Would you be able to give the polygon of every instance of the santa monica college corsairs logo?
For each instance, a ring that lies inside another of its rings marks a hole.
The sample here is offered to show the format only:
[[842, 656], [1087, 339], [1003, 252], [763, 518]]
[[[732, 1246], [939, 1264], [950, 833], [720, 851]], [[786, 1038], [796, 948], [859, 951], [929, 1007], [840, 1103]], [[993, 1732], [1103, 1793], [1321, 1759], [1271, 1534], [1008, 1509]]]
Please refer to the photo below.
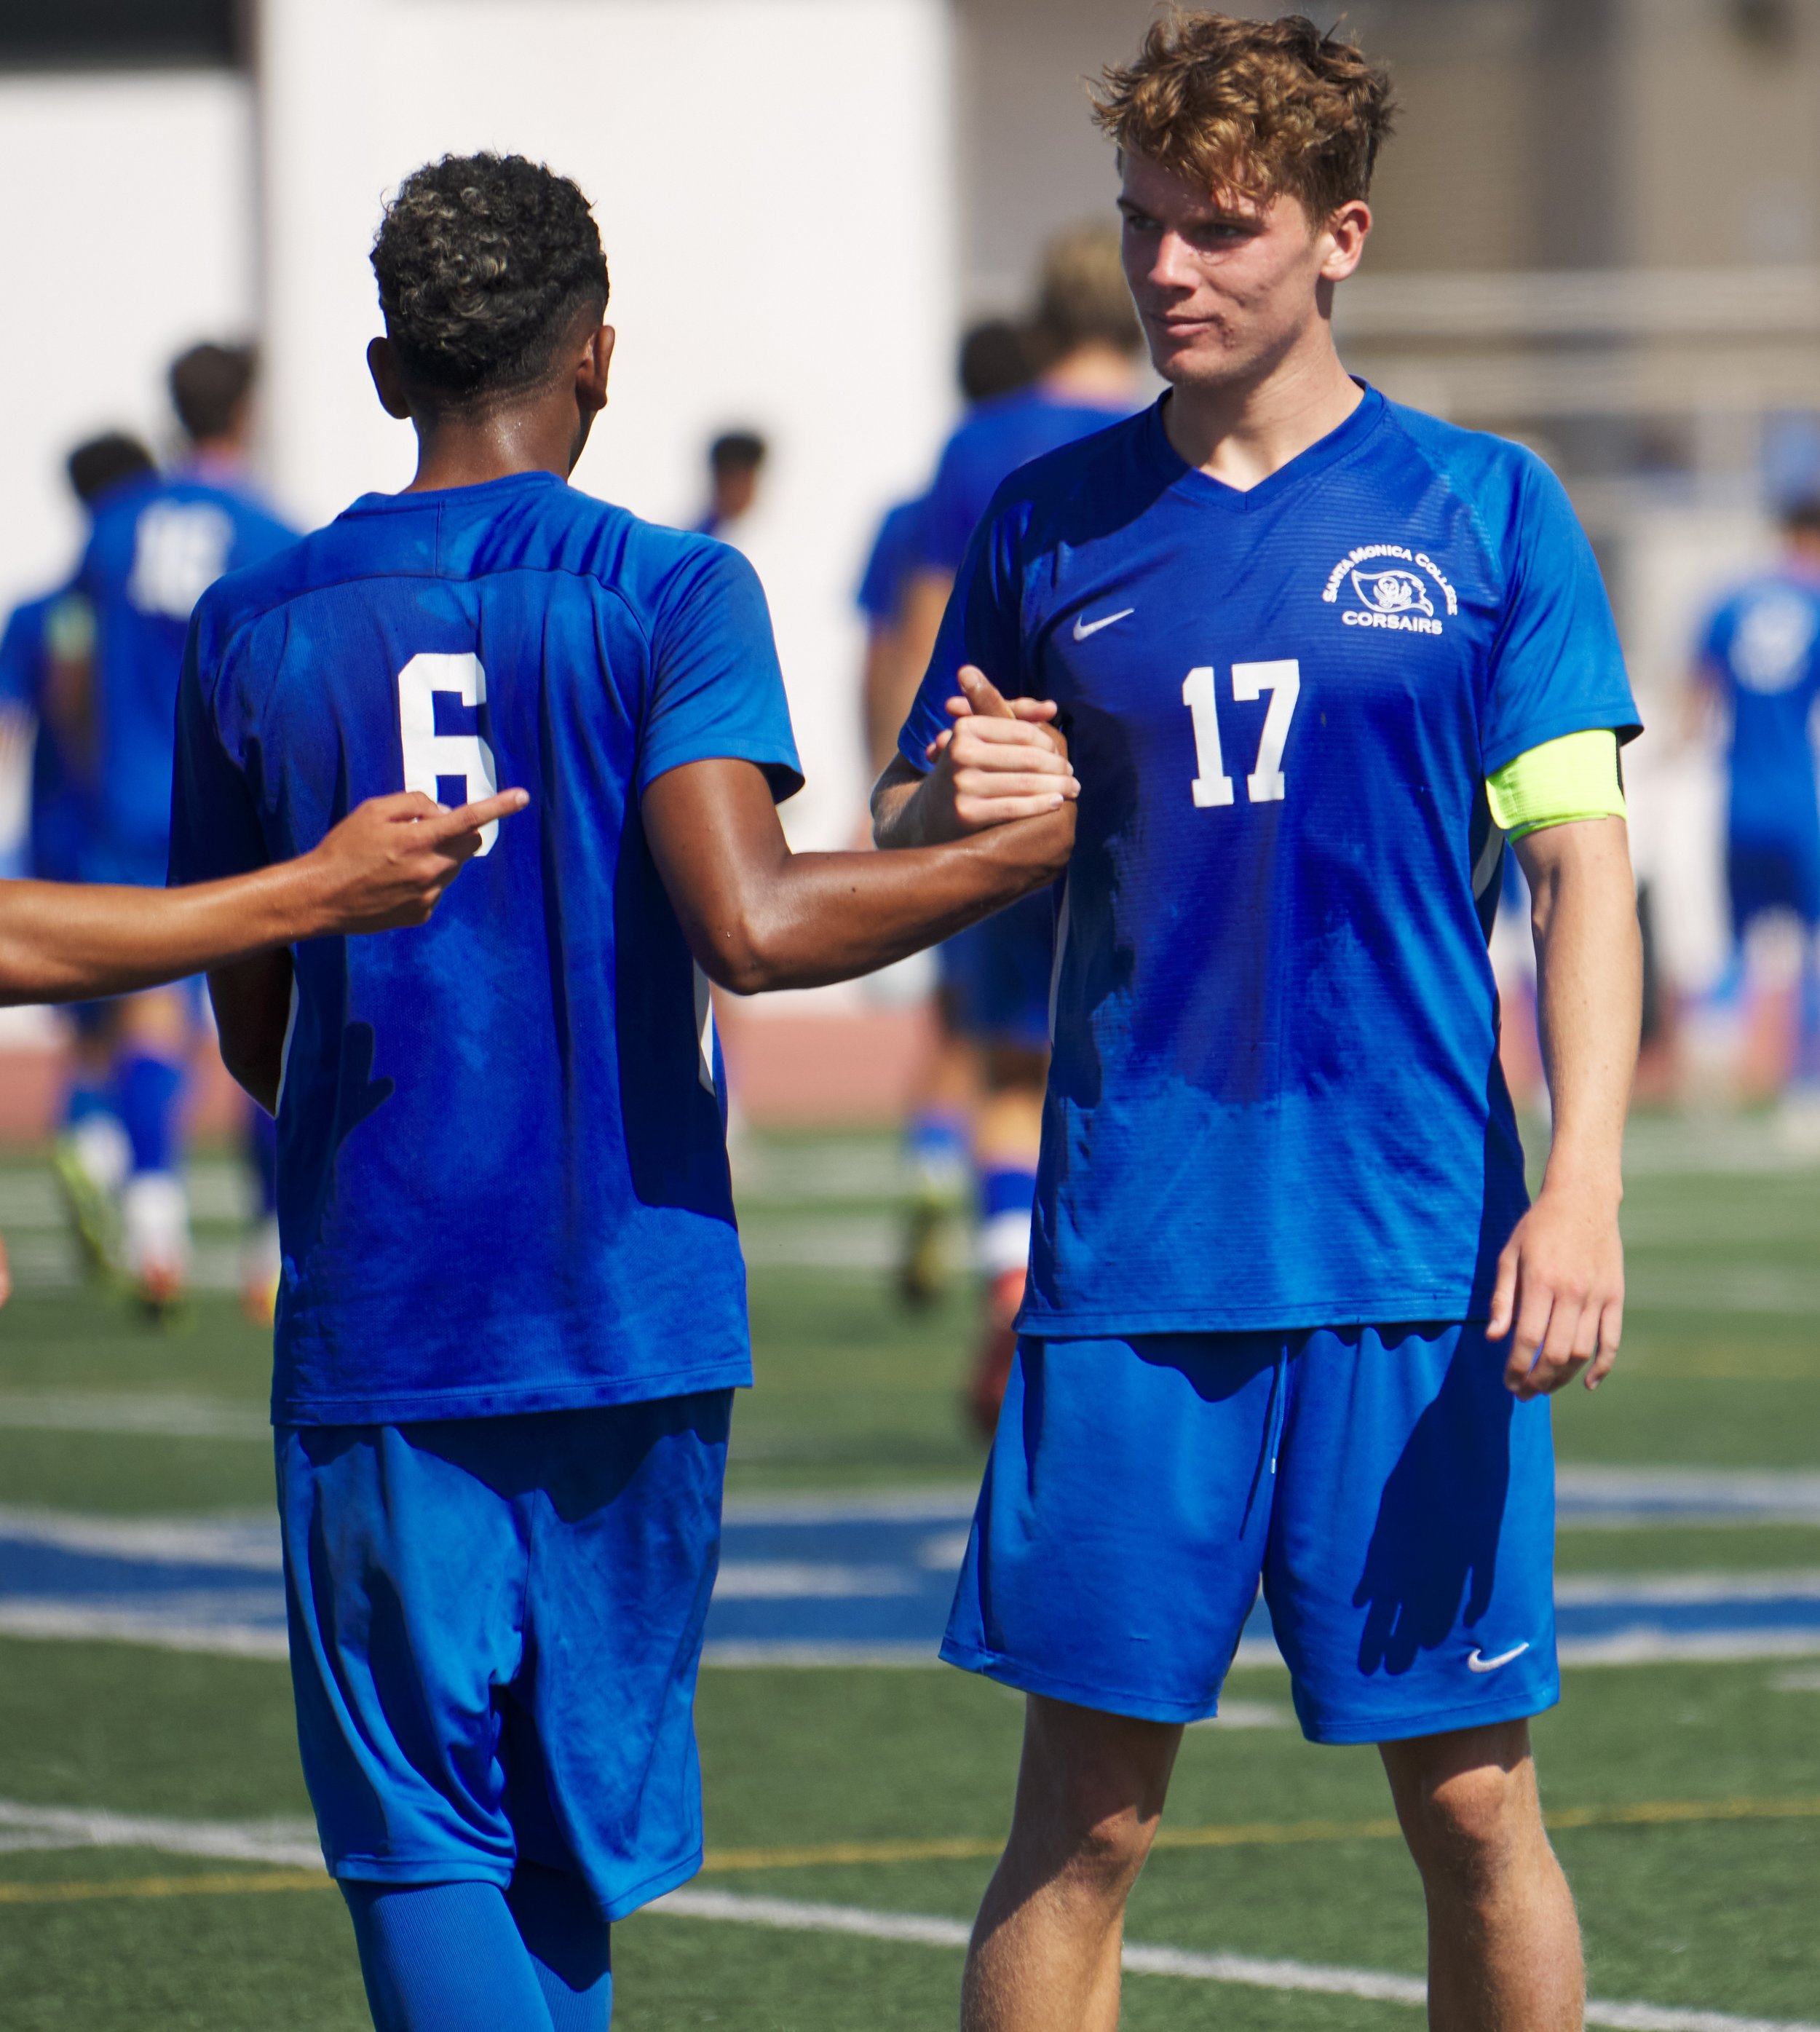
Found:
[[[1340, 604], [1343, 590], [1349, 590], [1356, 604], [1345, 603], [1340, 617], [1346, 626], [1386, 629], [1437, 636], [1444, 632], [1437, 601], [1449, 618], [1457, 614], [1458, 601], [1454, 588], [1431, 558], [1396, 543], [1358, 546], [1340, 561], [1329, 577], [1321, 596], [1326, 603]], [[1379, 559], [1401, 562], [1379, 565]]]

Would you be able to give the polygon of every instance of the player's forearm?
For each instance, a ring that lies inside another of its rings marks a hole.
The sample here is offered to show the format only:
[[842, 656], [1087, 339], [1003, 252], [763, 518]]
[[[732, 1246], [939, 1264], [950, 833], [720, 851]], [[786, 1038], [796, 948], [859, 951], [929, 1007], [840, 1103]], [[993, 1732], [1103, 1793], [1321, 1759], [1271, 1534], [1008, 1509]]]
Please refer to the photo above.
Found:
[[1639, 1045], [1641, 1016], [1641, 947], [1624, 822], [1615, 817], [1559, 826], [1532, 835], [1519, 848], [1532, 891], [1532, 921], [1538, 963], [1538, 1020], [1554, 1122], [1545, 1182], [1616, 1201], [1620, 1197], [1623, 1133]]
[[322, 916], [322, 873], [312, 864], [295, 861], [232, 880], [167, 891], [28, 882], [0, 886], [0, 1003], [47, 1003], [118, 995], [182, 977], [312, 934]]
[[917, 796], [927, 779], [898, 755], [893, 755], [875, 785], [870, 800], [875, 846], [887, 850], [921, 847], [936, 843], [927, 837], [926, 801]]
[[1051, 881], [1065, 867], [1072, 839], [1072, 811], [1012, 824], [953, 843], [897, 854], [839, 853], [793, 855], [753, 890], [733, 928], [723, 929], [712, 948], [716, 966], [698, 951], [704, 967], [720, 984], [741, 994], [820, 985], [869, 973], [939, 942]]

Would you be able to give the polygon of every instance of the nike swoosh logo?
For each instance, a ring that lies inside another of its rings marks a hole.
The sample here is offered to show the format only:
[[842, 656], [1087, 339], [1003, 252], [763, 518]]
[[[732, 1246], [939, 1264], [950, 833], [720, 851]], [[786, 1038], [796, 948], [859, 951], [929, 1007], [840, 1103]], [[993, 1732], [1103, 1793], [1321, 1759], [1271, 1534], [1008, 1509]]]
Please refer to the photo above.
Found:
[[1094, 621], [1089, 623], [1082, 616], [1077, 616], [1073, 629], [1073, 640], [1078, 643], [1085, 641], [1093, 635], [1134, 613], [1135, 608], [1128, 608]]
[[1475, 1673], [1485, 1673], [1495, 1671], [1512, 1661], [1531, 1648], [1527, 1641], [1489, 1660], [1485, 1657], [1476, 1646], [1467, 1660], [1468, 1669]]

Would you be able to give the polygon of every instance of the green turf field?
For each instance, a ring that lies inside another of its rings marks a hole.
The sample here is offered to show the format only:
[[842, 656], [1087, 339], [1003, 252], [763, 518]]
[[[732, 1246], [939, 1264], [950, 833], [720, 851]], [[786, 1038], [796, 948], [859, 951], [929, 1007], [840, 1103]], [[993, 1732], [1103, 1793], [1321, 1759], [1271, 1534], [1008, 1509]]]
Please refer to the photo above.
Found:
[[[1820, 2021], [1820, 1659], [1572, 1669], [1563, 1708], [1538, 1727], [1546, 1799], [1583, 1907], [1595, 1997], [1762, 2020]], [[700, 1703], [712, 1858], [699, 1889], [964, 1922], [1005, 1825], [1020, 1718], [1012, 1695], [942, 1669], [709, 1670]], [[1784, 1164], [1766, 1127], [1642, 1124], [1627, 1211], [1635, 1302], [1623, 1364], [1605, 1391], [1562, 1403], [1557, 1431], [1564, 1461], [1681, 1467], [1820, 1469], [1820, 1171]], [[883, 1143], [855, 1139], [760, 1144], [742, 1166], [761, 1384], [737, 1416], [733, 1485], [744, 1492], [965, 1485], [979, 1464], [954, 1408], [970, 1322], [962, 1302], [910, 1320], [884, 1295], [891, 1171]], [[366, 2023], [339, 1900], [308, 1871], [140, 1847], [18, 1847], [0, 1811], [0, 2024], [12, 2029], [358, 2027]], [[0, 1506], [134, 1517], [256, 1510], [270, 1500], [263, 1347], [226, 1297], [204, 1297], [179, 1332], [148, 1332], [110, 1301], [62, 1285], [54, 1234], [12, 1226], [24, 1288], [0, 1320]], [[1289, 1725], [1283, 1675], [1260, 1668], [1234, 1676], [1246, 1726], [1189, 1731], [1161, 1847], [1133, 1901], [1133, 1941], [1415, 1976], [1422, 1967], [1421, 1905], [1371, 1752], [1312, 1750]], [[195, 1821], [261, 1822], [305, 1814], [282, 1664], [109, 1644], [0, 1638], [0, 1802]], [[615, 1937], [621, 2029], [936, 2027], [951, 2023], [960, 1956], [955, 1948], [656, 1914], [632, 1920]], [[1422, 2023], [1410, 2004], [1143, 1974], [1127, 1983], [1131, 2027], [1398, 2028]], [[1820, 1527], [1781, 1524], [1564, 1532], [1564, 1572], [1820, 1570]], [[33, 1173], [0, 1170], [0, 1211], [37, 1219]]]

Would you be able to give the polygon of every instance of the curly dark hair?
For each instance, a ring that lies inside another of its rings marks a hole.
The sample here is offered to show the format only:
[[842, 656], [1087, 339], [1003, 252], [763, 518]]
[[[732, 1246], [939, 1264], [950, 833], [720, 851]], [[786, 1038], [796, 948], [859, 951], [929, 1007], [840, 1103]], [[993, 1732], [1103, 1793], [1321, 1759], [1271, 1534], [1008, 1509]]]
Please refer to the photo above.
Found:
[[569, 323], [585, 304], [606, 304], [610, 293], [607, 268], [597, 226], [585, 196], [574, 182], [521, 155], [482, 153], [427, 164], [405, 179], [386, 209], [371, 255], [387, 331], [409, 379], [426, 391], [455, 405], [530, 387], [542, 378]]
[[1153, 24], [1133, 64], [1107, 66], [1093, 99], [1093, 118], [1118, 144], [1215, 191], [1261, 201], [1279, 192], [1295, 196], [1316, 219], [1326, 219], [1344, 203], [1367, 196], [1377, 155], [1392, 129], [1396, 110], [1388, 75], [1336, 30], [1324, 31], [1306, 16], [1290, 15], [1261, 21], [1176, 9]]

